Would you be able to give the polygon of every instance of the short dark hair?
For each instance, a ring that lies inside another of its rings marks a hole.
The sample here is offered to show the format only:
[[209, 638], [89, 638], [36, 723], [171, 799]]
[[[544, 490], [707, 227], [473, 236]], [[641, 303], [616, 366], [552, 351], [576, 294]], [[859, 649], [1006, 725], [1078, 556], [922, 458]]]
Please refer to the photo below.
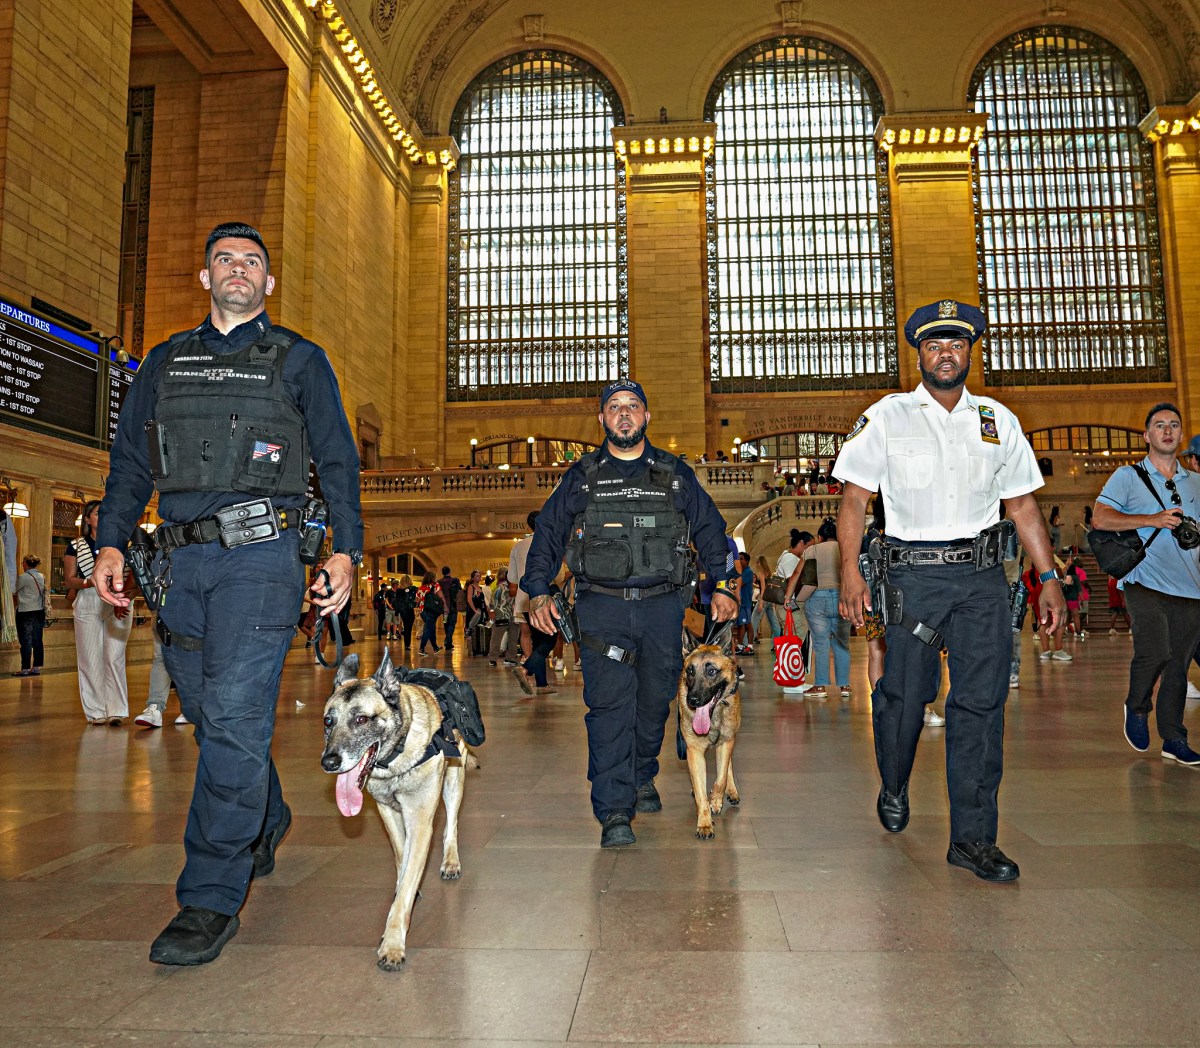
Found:
[[806, 530], [802, 530], [799, 532], [800, 540], [806, 543], [812, 543], [814, 540], [814, 535], [810, 532]]
[[1179, 409], [1173, 403], [1167, 402], [1161, 402], [1151, 408], [1146, 417], [1144, 425], [1144, 430], [1148, 430], [1151, 421], [1154, 416], [1161, 411], [1169, 410], [1182, 420], [1182, 415]]
[[205, 249], [205, 268], [210, 267], [212, 248], [217, 241], [228, 238], [248, 239], [256, 243], [263, 251], [265, 267], [269, 273], [270, 267], [269, 254], [261, 236], [257, 229], [245, 223], [228, 222], [217, 225], [210, 233], [207, 239]]
[[443, 576], [447, 576], [451, 574], [451, 568], [448, 566], [442, 566], [441, 572]]
[[837, 529], [835, 520], [831, 517], [825, 517], [818, 530], [818, 537], [824, 541], [837, 538]]
[[532, 510], [527, 516], [527, 525], [531, 531], [535, 530], [536, 521], [541, 511], [539, 510]]

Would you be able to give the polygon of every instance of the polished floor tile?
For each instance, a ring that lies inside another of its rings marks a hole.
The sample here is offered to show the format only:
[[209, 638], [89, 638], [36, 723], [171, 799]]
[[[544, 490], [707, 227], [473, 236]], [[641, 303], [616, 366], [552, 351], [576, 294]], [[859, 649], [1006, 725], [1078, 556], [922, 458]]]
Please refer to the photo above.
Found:
[[[999, 842], [1023, 867], [1016, 884], [990, 885], [946, 864], [945, 731], [924, 732], [911, 787], [913, 818], [903, 835], [887, 835], [873, 815], [877, 789], [862, 641], [852, 642], [854, 696], [822, 703], [784, 696], [771, 682], [767, 654], [745, 660], [744, 721], [734, 761], [743, 804], [720, 815], [714, 841], [697, 841], [690, 783], [669, 729], [657, 781], [665, 808], [635, 820], [636, 846], [603, 851], [589, 804], [579, 676], [569, 673], [554, 695], [528, 700], [508, 674], [458, 653], [452, 667], [477, 685], [489, 734], [470, 775], [459, 829], [464, 875], [455, 883], [436, 877], [442, 822], [412, 919], [406, 971], [382, 974], [374, 956], [394, 887], [394, 855], [371, 801], [357, 818], [342, 818], [333, 801], [334, 778], [320, 771], [321, 715], [331, 676], [294, 651], [285, 670], [274, 752], [295, 821], [272, 876], [252, 885], [239, 932], [216, 963], [192, 969], [164, 969], [147, 962], [148, 944], [171, 916], [196, 753], [191, 729], [91, 728], [84, 723], [70, 674], [0, 682], [0, 982], [6, 989], [0, 1043], [32, 1048], [388, 1048], [661, 1045], [949, 1045], [1180, 1045], [1200, 1043], [1200, 925], [1193, 918], [1200, 885], [1200, 774], [1129, 750], [1118, 721], [1130, 647], [1100, 638], [1078, 645], [1071, 665], [1042, 665], [1027, 639], [1021, 686], [1008, 707]], [[145, 692], [148, 666], [130, 666], [131, 706]], [[379, 647], [361, 643], [372, 665]]]

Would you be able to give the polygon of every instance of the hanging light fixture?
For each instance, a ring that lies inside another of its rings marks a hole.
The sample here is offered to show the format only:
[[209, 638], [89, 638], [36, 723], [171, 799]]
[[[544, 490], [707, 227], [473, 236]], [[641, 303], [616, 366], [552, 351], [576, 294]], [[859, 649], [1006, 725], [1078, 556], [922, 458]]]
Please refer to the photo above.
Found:
[[0, 484], [3, 488], [7, 497], [3, 507], [4, 512], [13, 518], [28, 518], [30, 514], [27, 505], [21, 502], [17, 501], [15, 489], [7, 476], [0, 478]]

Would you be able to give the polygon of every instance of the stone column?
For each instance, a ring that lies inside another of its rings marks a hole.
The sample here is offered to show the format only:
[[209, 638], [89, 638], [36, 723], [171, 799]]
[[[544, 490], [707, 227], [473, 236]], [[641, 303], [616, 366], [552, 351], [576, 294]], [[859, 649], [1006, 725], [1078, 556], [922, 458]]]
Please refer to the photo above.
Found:
[[630, 373], [646, 390], [653, 419], [649, 435], [657, 446], [694, 457], [706, 448], [705, 418], [708, 389], [708, 358], [703, 336], [705, 329], [705, 229], [704, 162], [716, 136], [714, 124], [672, 123], [620, 127], [613, 130], [615, 149], [626, 165]]
[[1166, 293], [1172, 376], [1178, 388], [1187, 434], [1200, 431], [1200, 384], [1193, 372], [1192, 354], [1200, 349], [1200, 299], [1195, 292], [1200, 286], [1200, 93], [1184, 105], [1165, 105], [1154, 108], [1139, 126], [1144, 135], [1155, 144], [1162, 258]]
[[[889, 115], [879, 121], [875, 137], [889, 151], [896, 281], [896, 303], [901, 388], [913, 389], [920, 380], [915, 351], [903, 340], [903, 323], [917, 306], [945, 298], [979, 305], [976, 233], [971, 177], [972, 153], [989, 116], [972, 112], [949, 111]], [[976, 388], [982, 384], [982, 354], [977, 342], [972, 362]]]

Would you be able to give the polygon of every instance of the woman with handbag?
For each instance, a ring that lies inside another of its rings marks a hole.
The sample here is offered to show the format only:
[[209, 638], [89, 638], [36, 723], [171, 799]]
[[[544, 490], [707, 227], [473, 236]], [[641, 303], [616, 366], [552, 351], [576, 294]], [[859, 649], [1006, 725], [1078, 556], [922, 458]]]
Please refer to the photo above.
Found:
[[783, 605], [785, 600], [788, 581], [799, 565], [800, 559], [804, 552], [813, 542], [814, 538], [810, 532], [791, 529], [789, 546], [779, 555], [774, 574], [767, 579], [764, 594], [765, 613], [772, 632], [773, 639], [782, 635], [783, 630], [784, 610]]
[[21, 655], [21, 670], [12, 676], [39, 676], [44, 662], [43, 633], [46, 622], [46, 593], [44, 576], [36, 570], [41, 558], [31, 554], [23, 558], [24, 572], [18, 577], [16, 585], [16, 623]]
[[72, 596], [79, 688], [83, 710], [90, 724], [119, 726], [128, 714], [128, 692], [125, 667], [126, 647], [132, 623], [131, 609], [115, 607], [101, 600], [94, 587], [92, 576], [97, 549], [95, 539], [100, 500], [92, 500], [85, 504], [81, 518], [81, 535], [71, 543], [64, 555], [64, 581]]

